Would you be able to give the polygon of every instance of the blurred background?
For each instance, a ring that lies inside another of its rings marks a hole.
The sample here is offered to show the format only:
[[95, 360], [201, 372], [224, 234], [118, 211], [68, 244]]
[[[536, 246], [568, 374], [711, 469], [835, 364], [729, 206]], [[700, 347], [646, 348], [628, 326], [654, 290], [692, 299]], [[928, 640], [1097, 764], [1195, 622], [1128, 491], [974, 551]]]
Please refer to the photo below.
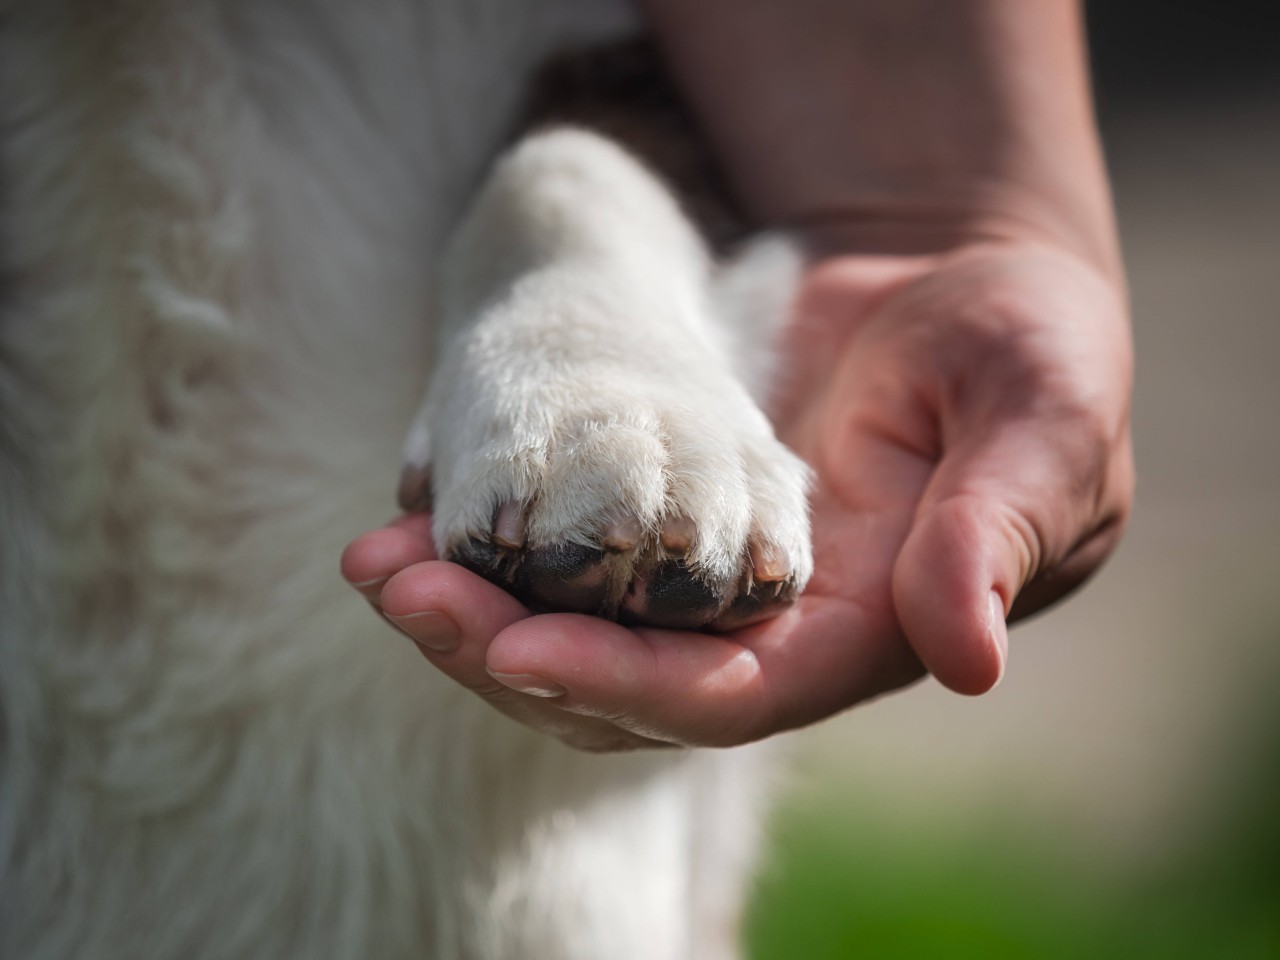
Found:
[[830, 958], [1280, 958], [1280, 424], [1280, 55], [1265, 3], [1152, 0], [1098, 1], [1089, 8], [1096, 91], [1132, 286], [1138, 361], [1134, 417], [1138, 467], [1138, 506], [1124, 545], [1095, 581], [1066, 605], [1013, 630], [1009, 670], [1001, 687], [981, 699], [963, 699], [931, 685], [864, 707], [797, 738], [799, 779], [772, 825], [774, 841], [747, 932], [752, 960], [826, 960]]

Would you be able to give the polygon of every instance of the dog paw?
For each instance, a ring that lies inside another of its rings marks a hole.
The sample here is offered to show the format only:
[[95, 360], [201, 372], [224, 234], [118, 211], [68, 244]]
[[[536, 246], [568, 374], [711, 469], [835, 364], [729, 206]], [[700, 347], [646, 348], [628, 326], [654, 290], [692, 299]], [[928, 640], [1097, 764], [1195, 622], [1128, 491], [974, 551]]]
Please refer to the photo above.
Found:
[[503, 586], [536, 611], [583, 612], [629, 623], [674, 628], [731, 629], [773, 616], [795, 601], [812, 571], [807, 504], [808, 468], [775, 438], [765, 418], [738, 384], [726, 378], [717, 386], [688, 392], [687, 386], [627, 391], [598, 384], [594, 390], [576, 390], [577, 402], [565, 404], [561, 390], [535, 404], [483, 414], [474, 403], [436, 418], [433, 468], [407, 467], [400, 492], [407, 507], [433, 502], [435, 536], [442, 555]]

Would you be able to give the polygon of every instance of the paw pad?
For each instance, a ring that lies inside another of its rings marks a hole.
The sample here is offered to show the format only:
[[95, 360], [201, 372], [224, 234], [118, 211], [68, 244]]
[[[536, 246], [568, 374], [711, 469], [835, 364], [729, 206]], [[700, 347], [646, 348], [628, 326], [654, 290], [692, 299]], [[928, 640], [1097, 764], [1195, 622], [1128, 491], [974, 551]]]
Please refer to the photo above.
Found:
[[682, 629], [730, 630], [774, 616], [794, 602], [799, 590], [783, 552], [769, 544], [752, 543], [744, 553], [736, 575], [716, 578], [694, 570], [685, 558], [698, 533], [695, 522], [683, 517], [669, 518], [656, 533], [647, 531], [633, 517], [607, 523], [594, 543], [529, 544], [525, 541], [524, 506], [506, 502], [495, 511], [490, 530], [472, 535], [446, 550], [446, 557], [509, 591], [536, 612], [582, 612], [630, 624]]

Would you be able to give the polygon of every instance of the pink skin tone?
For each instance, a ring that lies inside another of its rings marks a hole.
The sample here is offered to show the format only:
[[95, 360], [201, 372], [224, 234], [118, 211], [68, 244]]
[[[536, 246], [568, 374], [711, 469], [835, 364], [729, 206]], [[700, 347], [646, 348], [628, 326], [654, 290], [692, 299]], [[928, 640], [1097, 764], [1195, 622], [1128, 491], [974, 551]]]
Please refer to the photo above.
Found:
[[[1006, 623], [1058, 600], [1090, 575], [1115, 546], [1130, 508], [1133, 478], [1127, 419], [1132, 360], [1123, 282], [1091, 117], [1076, 10], [1068, 0], [966, 0], [965, 5], [916, 0], [811, 0], [783, 5], [762, 0], [648, 1], [657, 28], [743, 194], [764, 221], [795, 225], [824, 246], [808, 272], [783, 346], [790, 376], [774, 412], [779, 434], [814, 467], [815, 577], [795, 607], [770, 621], [722, 636], [625, 627], [581, 615], [530, 615], [515, 599], [476, 575], [435, 558], [426, 515], [405, 516], [352, 542], [342, 558], [342, 574], [441, 671], [517, 720], [585, 750], [743, 743], [809, 723], [930, 674], [954, 691], [978, 695], [999, 682], [1009, 656]], [[883, 38], [930, 17], [928, 70], [894, 78], [903, 56], [888, 56]], [[880, 87], [863, 98], [855, 86], [823, 96], [848, 63], [862, 64]], [[735, 32], [735, 80], [716, 64], [726, 23]], [[769, 146], [800, 141], [813, 130], [827, 130], [832, 141], [798, 153]], [[877, 105], [895, 93], [915, 108], [884, 113]], [[750, 89], [757, 77], [774, 77], [770, 91]], [[809, 105], [804, 118], [790, 116], [798, 97]], [[938, 140], [938, 124], [957, 130]]]

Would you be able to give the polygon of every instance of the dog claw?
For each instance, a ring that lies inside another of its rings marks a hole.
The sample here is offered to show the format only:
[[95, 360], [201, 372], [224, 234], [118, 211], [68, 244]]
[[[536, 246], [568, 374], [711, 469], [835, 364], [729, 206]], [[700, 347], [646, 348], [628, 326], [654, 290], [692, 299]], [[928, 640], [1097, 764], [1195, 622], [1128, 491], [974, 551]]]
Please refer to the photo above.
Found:
[[493, 525], [492, 538], [495, 543], [508, 549], [520, 549], [525, 543], [525, 508], [523, 504], [509, 500], [498, 509]]
[[755, 580], [766, 583], [775, 583], [786, 580], [791, 574], [790, 565], [786, 556], [773, 544], [752, 543], [750, 549], [752, 571]]
[[659, 538], [661, 544], [668, 552], [682, 554], [688, 551], [692, 544], [695, 531], [695, 527], [692, 521], [686, 517], [679, 516], [670, 518], [663, 523]]
[[431, 472], [430, 465], [420, 465], [406, 464], [401, 473], [397, 493], [398, 505], [406, 512], [429, 512], [432, 507]]
[[621, 520], [612, 521], [606, 528], [601, 542], [603, 547], [610, 552], [619, 553], [633, 550], [639, 544], [642, 534], [642, 529], [638, 519], [634, 517], [628, 517]]

